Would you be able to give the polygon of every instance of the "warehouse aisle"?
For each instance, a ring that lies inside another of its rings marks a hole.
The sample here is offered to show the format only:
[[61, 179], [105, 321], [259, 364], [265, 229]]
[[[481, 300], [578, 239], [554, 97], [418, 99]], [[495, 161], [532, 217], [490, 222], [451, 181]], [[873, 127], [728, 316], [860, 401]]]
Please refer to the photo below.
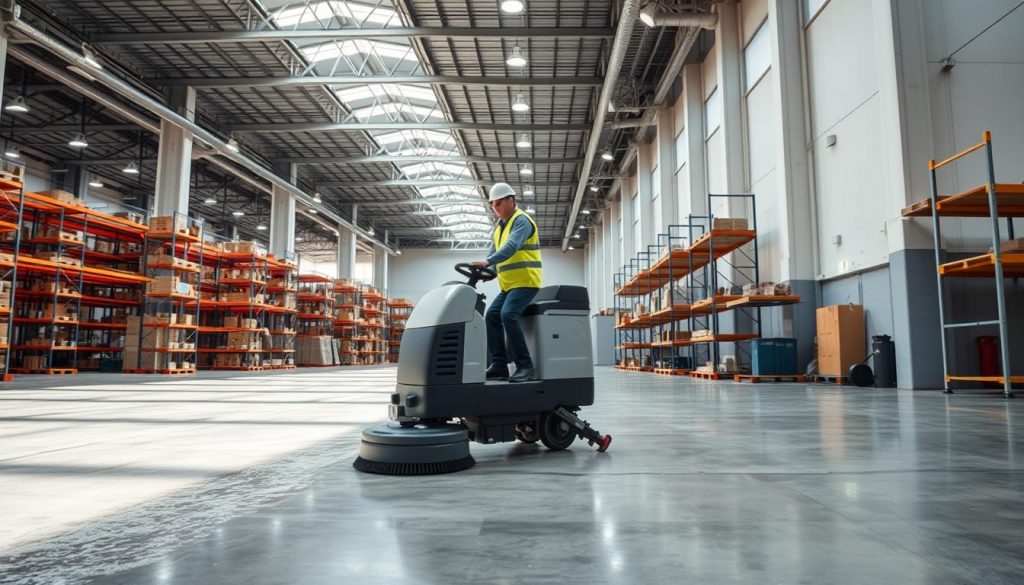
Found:
[[[87, 522], [212, 481], [232, 482], [240, 472], [251, 471], [290, 455], [300, 455], [284, 475], [274, 475], [264, 490], [288, 490], [335, 461], [334, 453], [322, 452], [324, 442], [344, 435], [386, 415], [381, 403], [380, 389], [394, 384], [394, 367], [380, 368], [340, 368], [239, 374], [235, 372], [203, 372], [194, 377], [137, 376], [122, 374], [83, 374], [73, 377], [23, 376], [0, 392], [0, 445], [0, 485], [0, 510], [4, 511], [0, 529], [0, 552], [50, 535], [85, 526]], [[239, 495], [247, 506], [262, 501], [263, 493]]]
[[[253, 401], [264, 391], [288, 405], [284, 411], [264, 405], [258, 418], [243, 404], [208, 415], [213, 418], [263, 421], [262, 431], [281, 421], [288, 435], [306, 427], [291, 421], [309, 420], [312, 428], [335, 424], [320, 441], [297, 451], [280, 448], [283, 459], [247, 466], [240, 474], [224, 475], [66, 533], [6, 562], [0, 583], [293, 583], [741, 583], [1019, 583], [1024, 577], [1024, 506], [1024, 425], [1020, 403], [983, 396], [791, 385], [710, 384], [599, 369], [599, 404], [586, 412], [594, 425], [616, 436], [611, 452], [601, 455], [581, 445], [560, 454], [525, 445], [473, 446], [477, 467], [456, 475], [412, 479], [361, 475], [350, 469], [358, 435], [339, 436], [359, 418], [373, 419], [389, 390], [390, 370], [344, 371], [362, 379], [351, 388], [326, 382], [341, 375], [320, 373], [290, 402], [281, 392], [248, 388]], [[193, 468], [165, 455], [146, 464], [158, 468]], [[291, 474], [297, 488], [273, 487], [277, 473]], [[228, 442], [235, 428], [227, 423], [216, 426]], [[59, 405], [36, 415], [62, 419]], [[257, 384], [276, 385], [276, 378], [265, 378]]]

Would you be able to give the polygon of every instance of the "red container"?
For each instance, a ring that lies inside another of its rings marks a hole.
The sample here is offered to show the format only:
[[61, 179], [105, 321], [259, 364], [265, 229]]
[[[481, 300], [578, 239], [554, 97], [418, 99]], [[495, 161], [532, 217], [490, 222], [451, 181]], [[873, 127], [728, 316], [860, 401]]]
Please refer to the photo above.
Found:
[[979, 360], [979, 370], [981, 376], [1001, 376], [1001, 371], [999, 365], [999, 358], [1000, 346], [999, 337], [995, 336], [980, 336], [976, 338]]

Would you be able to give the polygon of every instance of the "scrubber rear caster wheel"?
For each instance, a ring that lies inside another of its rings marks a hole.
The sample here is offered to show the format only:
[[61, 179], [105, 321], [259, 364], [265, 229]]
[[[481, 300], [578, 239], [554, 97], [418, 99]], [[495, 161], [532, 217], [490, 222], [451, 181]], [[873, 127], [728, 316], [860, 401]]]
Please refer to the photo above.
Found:
[[542, 443], [550, 450], [563, 450], [569, 447], [575, 440], [577, 436], [577, 431], [567, 421], [552, 412], [542, 414], [539, 427], [539, 437]]
[[529, 424], [523, 424], [521, 425], [517, 425], [514, 430], [514, 434], [517, 440], [524, 443], [531, 444], [536, 443], [540, 438], [535, 425]]

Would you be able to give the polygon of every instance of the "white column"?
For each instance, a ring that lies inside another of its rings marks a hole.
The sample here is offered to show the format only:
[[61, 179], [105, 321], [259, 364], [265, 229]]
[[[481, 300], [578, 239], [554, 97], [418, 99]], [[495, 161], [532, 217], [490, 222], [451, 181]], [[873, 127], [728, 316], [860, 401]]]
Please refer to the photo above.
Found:
[[[653, 225], [652, 209], [651, 205], [654, 187], [651, 182], [651, 172], [654, 162], [655, 145], [650, 143], [639, 146], [635, 164], [636, 168], [637, 191], [639, 195], [639, 210], [642, 239], [639, 243], [633, 242], [637, 251], [646, 252], [646, 246], [654, 244], [656, 229]], [[633, 217], [634, 221], [638, 218]]]
[[803, 33], [801, 7], [788, 0], [770, 0], [768, 22], [772, 45], [772, 67], [774, 72], [773, 107], [779, 114], [775, 119], [777, 191], [785, 198], [784, 213], [778, 218], [779, 243], [784, 255], [779, 274], [781, 280], [815, 279], [816, 219], [812, 213], [814, 206], [812, 201], [805, 112], [804, 85], [800, 37]]
[[687, 146], [688, 150], [687, 161], [688, 173], [689, 201], [679, 203], [688, 207], [690, 214], [706, 214], [707, 181], [706, 176], [705, 136], [703, 106], [703, 72], [700, 64], [684, 65], [685, 130], [687, 135]]
[[339, 278], [344, 278], [352, 280], [354, 276], [354, 263], [351, 257], [351, 253], [354, 249], [355, 245], [355, 236], [351, 229], [339, 225], [337, 228], [338, 233], [337, 238], [337, 274]]
[[[275, 185], [272, 189], [271, 207], [269, 233], [270, 252], [279, 258], [286, 258], [295, 252], [296, 201], [292, 193]], [[298, 165], [292, 163], [288, 169], [289, 181], [293, 184], [297, 184]]]
[[373, 273], [373, 278], [374, 286], [382, 290], [387, 288], [388, 253], [382, 246], [374, 246], [373, 251], [374, 264]]
[[604, 275], [602, 295], [603, 301], [603, 306], [610, 307], [613, 305], [613, 275], [618, 267], [617, 258], [617, 243], [613, 238], [613, 223], [614, 217], [613, 210], [613, 206], [609, 204], [605, 208], [603, 216], [602, 231], [602, 256], [601, 260], [604, 268]]
[[[723, 133], [726, 188], [728, 193], [744, 193], [744, 154], [742, 120], [742, 89], [741, 56], [738, 10], [737, 5], [722, 3], [715, 5], [719, 18], [715, 33], [715, 50], [717, 54], [717, 85], [723, 108], [722, 122], [719, 131]], [[742, 207], [736, 207], [735, 211], [741, 211]]]
[[[193, 133], [165, 121], [161, 120], [153, 213], [158, 216], [169, 216], [177, 212], [187, 215], [189, 207], [189, 196]], [[194, 120], [196, 92], [192, 87], [175, 87], [171, 89], [169, 106], [177, 112], [190, 120]]]
[[269, 231], [270, 247], [271, 253], [280, 258], [286, 258], [295, 252], [295, 214], [296, 208], [294, 196], [289, 192], [275, 185], [272, 190], [272, 196]]
[[2, 95], [4, 87], [5, 72], [7, 59], [8, 37], [7, 32], [0, 30], [0, 108], [3, 108], [3, 102]]
[[621, 260], [620, 264], [627, 264], [630, 258], [634, 258], [636, 253], [636, 245], [633, 240], [633, 213], [632, 209], [633, 205], [632, 201], [635, 192], [636, 177], [623, 178], [619, 209], [619, 216], [621, 219], [621, 236], [623, 244], [621, 251]]
[[655, 226], [656, 233], [667, 233], [667, 226], [676, 223], [677, 215], [677, 199], [674, 188], [676, 167], [675, 162], [675, 129], [672, 109], [667, 107], [659, 111], [657, 118], [657, 128], [656, 139], [658, 143], [658, 160], [660, 183], [661, 226]]

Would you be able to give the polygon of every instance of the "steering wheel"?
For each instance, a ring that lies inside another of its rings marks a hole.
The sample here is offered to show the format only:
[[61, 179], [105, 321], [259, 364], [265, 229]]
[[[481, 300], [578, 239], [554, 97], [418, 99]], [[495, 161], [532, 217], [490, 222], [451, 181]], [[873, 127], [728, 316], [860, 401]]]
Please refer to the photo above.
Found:
[[490, 267], [479, 268], [467, 263], [459, 263], [454, 266], [455, 271], [461, 275], [465, 276], [468, 280], [467, 284], [475, 288], [477, 282], [492, 280], [497, 277], [496, 271]]

